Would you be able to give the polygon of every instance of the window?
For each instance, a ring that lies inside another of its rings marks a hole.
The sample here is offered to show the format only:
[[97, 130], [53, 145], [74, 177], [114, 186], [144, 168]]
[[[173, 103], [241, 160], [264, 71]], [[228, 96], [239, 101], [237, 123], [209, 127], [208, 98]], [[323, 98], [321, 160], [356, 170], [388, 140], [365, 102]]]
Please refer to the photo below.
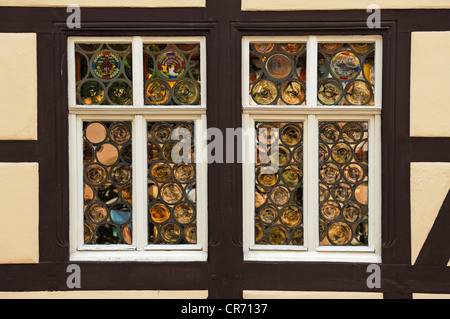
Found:
[[201, 159], [200, 152], [204, 147], [201, 137], [206, 123], [205, 39], [201, 37], [171, 38], [122, 37], [118, 38], [73, 38], [68, 40], [69, 92], [70, 168], [70, 232], [71, 260], [87, 260], [114, 261], [118, 260], [167, 261], [206, 261], [207, 245], [206, 177], [206, 166]]
[[244, 165], [244, 259], [251, 260], [301, 261], [381, 262], [381, 90], [382, 38], [377, 36], [341, 37], [243, 37], [243, 123], [245, 131], [254, 129], [254, 134], [247, 134], [244, 141], [246, 158]]

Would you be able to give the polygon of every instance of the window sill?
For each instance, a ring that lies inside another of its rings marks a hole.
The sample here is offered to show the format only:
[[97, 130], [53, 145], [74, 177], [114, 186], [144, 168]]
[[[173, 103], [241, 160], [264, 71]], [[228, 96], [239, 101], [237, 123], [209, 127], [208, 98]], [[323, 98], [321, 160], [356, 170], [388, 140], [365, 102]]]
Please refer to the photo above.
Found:
[[208, 254], [204, 251], [196, 251], [186, 250], [170, 251], [164, 250], [166, 251], [78, 251], [70, 254], [70, 261], [73, 262], [92, 261], [109, 262], [163, 262], [203, 262], [207, 261]]
[[382, 263], [381, 255], [377, 254], [373, 252], [350, 250], [342, 251], [335, 250], [333, 251], [309, 251], [299, 250], [295, 251], [279, 250], [272, 250], [258, 251], [253, 250], [244, 252], [244, 261], [257, 261], [280, 262], [333, 262], [356, 263]]

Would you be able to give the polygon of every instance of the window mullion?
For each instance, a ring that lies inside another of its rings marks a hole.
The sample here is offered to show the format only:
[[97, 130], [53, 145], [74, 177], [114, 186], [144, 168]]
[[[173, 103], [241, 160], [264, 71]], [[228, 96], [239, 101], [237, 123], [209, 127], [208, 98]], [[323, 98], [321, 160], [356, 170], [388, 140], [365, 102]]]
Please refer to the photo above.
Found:
[[146, 176], [147, 178], [146, 143], [146, 132], [145, 121], [142, 115], [136, 115], [133, 124], [133, 178], [133, 225], [134, 223], [133, 232], [133, 243], [138, 251], [142, 251], [146, 245], [147, 231], [147, 222], [146, 218], [147, 214], [147, 183]]
[[313, 107], [317, 106], [317, 67], [318, 61], [317, 63], [318, 49], [318, 41], [317, 37], [311, 36], [307, 42], [307, 68], [306, 85], [307, 89], [306, 98], [306, 103], [308, 107]]
[[143, 45], [143, 41], [141, 37], [133, 37], [132, 44], [132, 56], [133, 64], [132, 62], [133, 84], [133, 107], [144, 107], [144, 78]]
[[304, 227], [305, 231], [305, 245], [310, 251], [314, 250], [319, 244], [319, 222], [318, 213], [319, 207], [318, 205], [319, 201], [318, 197], [319, 181], [318, 173], [319, 169], [318, 167], [319, 163], [318, 148], [318, 127], [316, 115], [309, 115], [307, 122], [307, 135], [305, 141], [305, 157], [306, 163], [305, 176], [307, 189], [306, 194], [306, 206], [305, 223]]

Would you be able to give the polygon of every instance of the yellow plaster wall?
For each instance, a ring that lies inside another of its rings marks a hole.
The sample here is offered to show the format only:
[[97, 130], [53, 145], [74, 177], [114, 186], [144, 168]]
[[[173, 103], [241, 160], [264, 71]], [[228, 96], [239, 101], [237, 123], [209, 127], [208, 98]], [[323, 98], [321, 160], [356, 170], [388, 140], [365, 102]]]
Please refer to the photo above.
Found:
[[412, 264], [414, 264], [431, 229], [448, 192], [450, 188], [450, 163], [411, 163], [411, 249]]
[[254, 291], [246, 290], [243, 295], [244, 299], [383, 299], [383, 294], [381, 293], [353, 292], [335, 292], [313, 291]]
[[0, 33], [0, 94], [1, 98], [0, 103], [0, 140], [37, 140], [37, 64], [36, 33]]
[[0, 0], [0, 6], [18, 6], [41, 7], [45, 6], [50, 7], [66, 7], [70, 5], [76, 4], [82, 7], [152, 7], [156, 8], [167, 7], [205, 7], [206, 3], [206, 0], [138, 0], [129, 0], [125, 1], [121, 0], [98, 0], [94, 1], [88, 0], [79, 0], [75, 1], [67, 0]]
[[0, 163], [0, 201], [2, 204], [0, 211], [0, 225], [2, 225], [2, 229], [0, 233], [0, 264], [18, 264], [39, 263], [39, 241], [38, 237], [39, 221], [39, 210], [38, 195], [39, 191], [38, 172], [38, 163]]
[[110, 299], [206, 299], [208, 296], [208, 291], [131, 291], [91, 291], [73, 290], [75, 291], [53, 292], [42, 292], [44, 291], [36, 292], [0, 292], [0, 299], [92, 299], [103, 299], [101, 300]]
[[450, 137], [450, 91], [448, 87], [448, 74], [450, 74], [449, 51], [450, 53], [450, 31], [445, 32], [413, 32], [412, 37], [411, 60], [411, 113], [410, 132], [411, 136], [420, 137]]
[[242, 0], [242, 10], [247, 11], [283, 11], [306, 10], [350, 10], [355, 9], [362, 10], [366, 10], [369, 5], [376, 4], [382, 9], [427, 9], [450, 8], [450, 1], [446, 0], [376, 0], [342, 0], [338, 1], [334, 0], [318, 0], [314, 1], [308, 0], [279, 0], [275, 1], [271, 0]]

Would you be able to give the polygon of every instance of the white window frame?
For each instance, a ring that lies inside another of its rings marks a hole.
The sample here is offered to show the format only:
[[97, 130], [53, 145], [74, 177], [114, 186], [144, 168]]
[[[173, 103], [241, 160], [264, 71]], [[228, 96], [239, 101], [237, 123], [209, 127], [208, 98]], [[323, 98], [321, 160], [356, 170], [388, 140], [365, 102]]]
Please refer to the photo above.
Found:
[[[304, 246], [255, 245], [255, 196], [254, 192], [255, 178], [255, 166], [254, 155], [256, 144], [255, 136], [245, 136], [243, 142], [243, 151], [246, 156], [243, 166], [243, 242], [244, 260], [253, 261], [308, 261], [381, 263], [381, 157], [382, 63], [382, 36], [359, 36], [259, 37], [248, 36], [242, 38], [242, 87], [243, 131], [254, 130], [256, 122], [303, 122], [303, 147], [304, 151], [303, 166], [304, 193], [303, 204]], [[368, 246], [319, 246], [319, 156], [319, 128], [318, 123], [322, 120], [345, 121], [368, 121], [369, 159], [369, 198], [368, 211], [369, 239]], [[317, 66], [318, 44], [325, 42], [335, 42], [350, 43], [371, 42], [375, 43], [375, 73], [374, 106], [319, 106], [317, 99]], [[307, 54], [306, 105], [250, 105], [249, 94], [249, 47], [252, 42], [284, 43], [306, 42]]]
[[[136, 261], [171, 262], [206, 261], [208, 248], [207, 183], [207, 162], [203, 160], [203, 151], [206, 147], [206, 141], [203, 137], [206, 127], [206, 37], [68, 37], [68, 70], [69, 140], [70, 240], [70, 261]], [[132, 121], [132, 141], [133, 157], [132, 162], [133, 190], [132, 213], [133, 234], [131, 245], [85, 245], [83, 233], [84, 225], [83, 192], [83, 125], [84, 121]], [[196, 187], [197, 245], [148, 245], [148, 225], [147, 162], [147, 123], [156, 121], [193, 122], [195, 126]], [[76, 42], [85, 43], [131, 43], [133, 58], [133, 104], [129, 106], [93, 106], [76, 104], [75, 46]], [[144, 104], [143, 43], [200, 43], [201, 87], [201, 105], [188, 106], [180, 105], [156, 106]]]

